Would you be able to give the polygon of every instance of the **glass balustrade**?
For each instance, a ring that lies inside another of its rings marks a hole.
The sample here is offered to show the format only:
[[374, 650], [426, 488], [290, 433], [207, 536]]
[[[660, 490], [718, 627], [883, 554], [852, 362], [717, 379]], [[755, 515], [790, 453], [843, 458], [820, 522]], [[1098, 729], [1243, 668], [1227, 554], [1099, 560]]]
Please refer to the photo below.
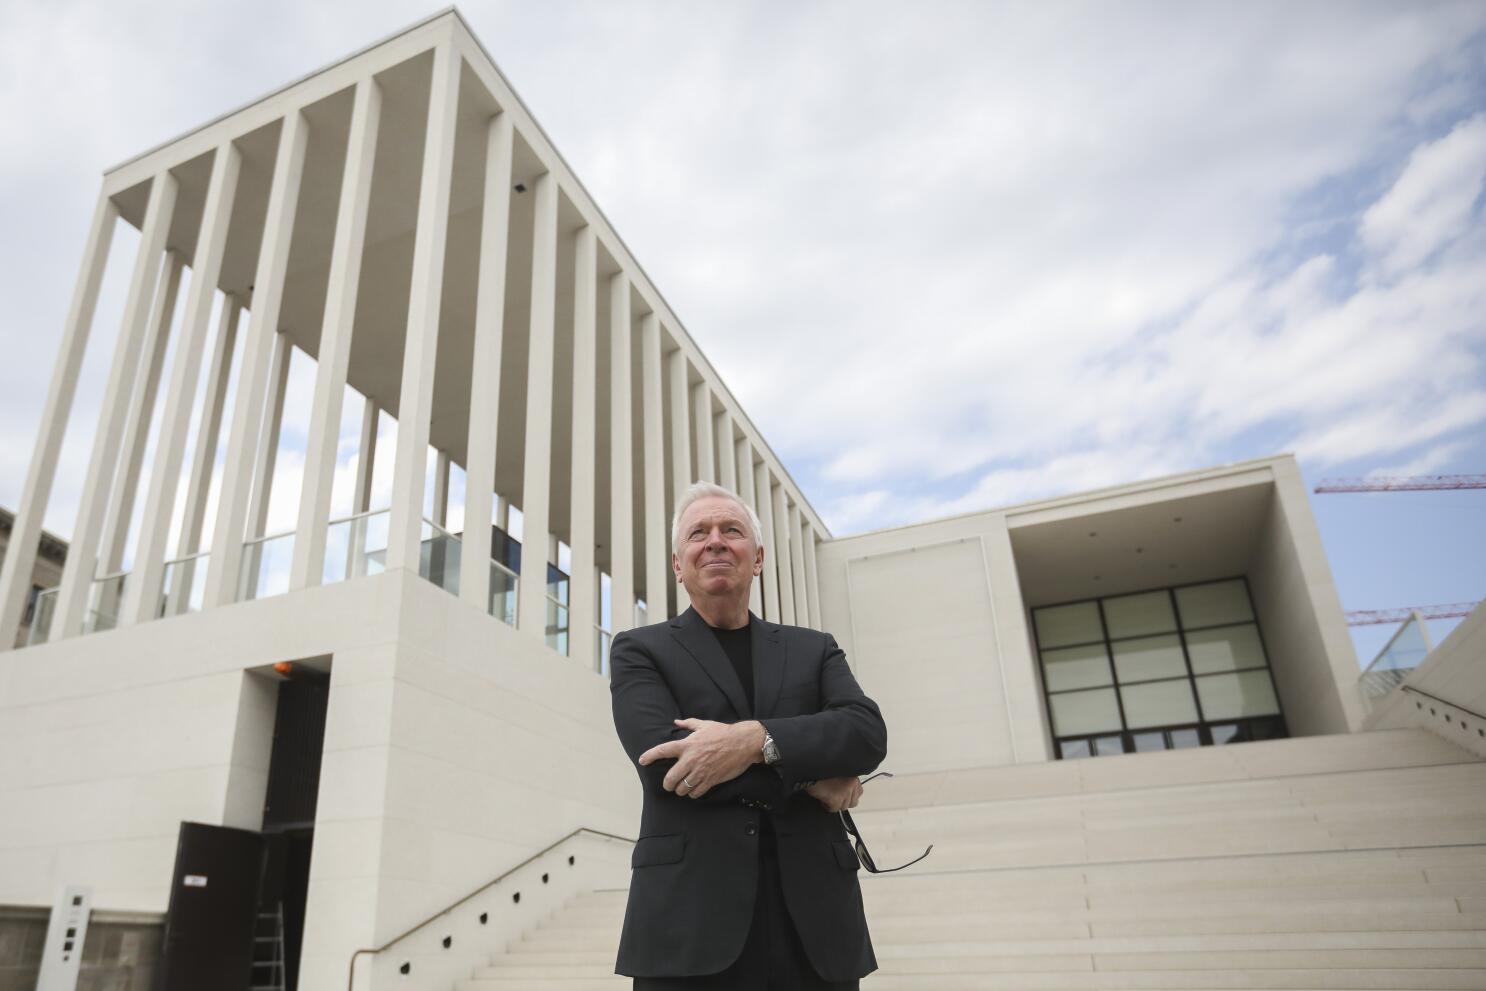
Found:
[[597, 673], [607, 677], [610, 670], [609, 664], [611, 643], [614, 635], [609, 631], [596, 626], [597, 647], [595, 664]]
[[1392, 692], [1420, 664], [1431, 649], [1427, 628], [1421, 616], [1416, 611], [1399, 629], [1359, 677], [1359, 685], [1365, 704], [1370, 705]]
[[459, 593], [461, 546], [460, 538], [427, 519], [423, 519], [420, 537], [419, 575], [457, 597]]
[[519, 590], [519, 578], [516, 572], [497, 561], [490, 560], [490, 588], [488, 606], [488, 613], [513, 627], [517, 624], [517, 613]]
[[381, 573], [385, 568], [390, 510], [382, 509], [358, 514], [330, 522], [327, 528], [326, 545], [321, 584], [330, 584], [354, 578]]
[[204, 590], [208, 567], [209, 551], [165, 562], [163, 586], [156, 617], [171, 616], [200, 611], [204, 603]]
[[58, 587], [54, 587], [41, 591], [37, 597], [27, 641], [28, 645], [35, 645], [47, 642], [57, 602]]
[[238, 601], [266, 598], [288, 592], [295, 533], [291, 532], [259, 538], [245, 543], [239, 574]]
[[129, 572], [120, 572], [94, 580], [89, 593], [88, 608], [84, 620], [84, 632], [98, 632], [114, 629], [117, 625]]

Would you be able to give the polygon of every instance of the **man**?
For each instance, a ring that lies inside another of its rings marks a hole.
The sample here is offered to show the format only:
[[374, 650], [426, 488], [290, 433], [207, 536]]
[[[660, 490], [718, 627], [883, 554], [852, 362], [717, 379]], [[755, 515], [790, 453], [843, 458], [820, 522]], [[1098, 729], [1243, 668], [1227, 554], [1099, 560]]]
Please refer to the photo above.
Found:
[[616, 729], [643, 785], [643, 811], [616, 971], [634, 978], [635, 991], [765, 991], [857, 989], [858, 979], [876, 969], [858, 882], [859, 863], [837, 812], [855, 806], [862, 790], [857, 776], [871, 772], [886, 755], [886, 728], [876, 704], [863, 693], [831, 635], [762, 621], [747, 610], [752, 581], [762, 570], [765, 554], [758, 517], [731, 492], [709, 483], [696, 483], [678, 501], [672, 529], [674, 574], [690, 596], [692, 607], [672, 621], [621, 633], [611, 647], [611, 692]]

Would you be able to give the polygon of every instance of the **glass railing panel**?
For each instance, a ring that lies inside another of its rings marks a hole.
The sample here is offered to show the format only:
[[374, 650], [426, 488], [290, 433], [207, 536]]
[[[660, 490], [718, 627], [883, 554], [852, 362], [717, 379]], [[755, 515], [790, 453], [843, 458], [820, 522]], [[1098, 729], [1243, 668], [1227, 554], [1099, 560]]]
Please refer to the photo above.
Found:
[[490, 563], [490, 585], [488, 611], [491, 615], [514, 627], [517, 622], [517, 610], [519, 590], [519, 579], [517, 573], [493, 559]]
[[454, 595], [459, 595], [461, 539], [428, 520], [423, 519], [420, 546], [419, 575]]
[[166, 562], [157, 616], [164, 617], [200, 611], [204, 604], [204, 590], [208, 567], [209, 551]]
[[330, 584], [353, 578], [376, 574], [385, 570], [385, 560], [388, 537], [389, 510], [383, 509], [355, 515], [331, 522], [327, 527], [326, 551], [322, 572], [322, 584]]
[[1382, 698], [1394, 690], [1420, 664], [1431, 649], [1427, 631], [1421, 616], [1416, 612], [1399, 629], [1359, 677], [1359, 686], [1365, 700], [1369, 702]]
[[562, 655], [568, 655], [569, 614], [567, 606], [551, 596], [548, 596], [546, 606], [546, 623], [545, 636], [547, 644]]
[[84, 621], [84, 632], [97, 632], [116, 628], [129, 572], [124, 572], [95, 579], [89, 593], [89, 605]]
[[274, 596], [288, 592], [295, 534], [291, 532], [248, 541], [244, 546], [238, 584], [238, 601], [244, 601]]
[[53, 587], [39, 593], [36, 601], [28, 637], [28, 645], [35, 645], [47, 642], [49, 636], [57, 601], [58, 587]]
[[595, 667], [598, 673], [606, 677], [610, 674], [610, 650], [613, 634], [609, 631], [599, 627], [596, 628], [597, 644]]

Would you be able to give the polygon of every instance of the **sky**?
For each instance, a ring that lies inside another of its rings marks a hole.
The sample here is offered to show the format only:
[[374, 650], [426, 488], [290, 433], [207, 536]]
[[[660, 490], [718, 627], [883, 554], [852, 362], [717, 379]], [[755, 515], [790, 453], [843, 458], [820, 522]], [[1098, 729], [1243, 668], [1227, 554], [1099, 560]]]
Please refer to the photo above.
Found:
[[[834, 533], [845, 534], [1291, 451], [1307, 478], [1486, 471], [1486, 5], [1478, 3], [704, 3], [670, 2], [465, 3], [461, 11]], [[224, 4], [0, 0], [0, 347], [0, 506], [18, 502], [102, 170], [424, 17], [434, 8], [396, 1]], [[1344, 608], [1359, 610], [1486, 598], [1486, 491], [1311, 497]], [[45, 525], [63, 538], [71, 534], [107, 368], [107, 346], [90, 348]], [[121, 228], [100, 313], [122, 294], [135, 237]], [[294, 457], [275, 486], [269, 529], [293, 527]], [[295, 363], [285, 420], [305, 422], [312, 372]], [[1363, 664], [1392, 631], [1353, 629]]]

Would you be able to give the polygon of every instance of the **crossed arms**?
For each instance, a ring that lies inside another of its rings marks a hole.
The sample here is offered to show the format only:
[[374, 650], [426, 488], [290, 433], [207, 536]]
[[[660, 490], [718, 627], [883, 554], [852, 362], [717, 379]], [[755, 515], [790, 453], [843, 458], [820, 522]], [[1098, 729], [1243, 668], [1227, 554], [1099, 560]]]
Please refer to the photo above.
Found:
[[[684, 715], [649, 651], [636, 637], [620, 634], [611, 646], [611, 697], [616, 727], [626, 752], [636, 764], [645, 790], [654, 796], [669, 795], [707, 802], [780, 804], [797, 790], [807, 791], [831, 811], [854, 806], [861, 792], [856, 777], [872, 771], [886, 754], [886, 729], [877, 705], [861, 691], [834, 639], [827, 636], [819, 677], [820, 711], [810, 714], [726, 723], [689, 718]], [[763, 766], [761, 749], [766, 731], [773, 736], [782, 758], [774, 767]]]

